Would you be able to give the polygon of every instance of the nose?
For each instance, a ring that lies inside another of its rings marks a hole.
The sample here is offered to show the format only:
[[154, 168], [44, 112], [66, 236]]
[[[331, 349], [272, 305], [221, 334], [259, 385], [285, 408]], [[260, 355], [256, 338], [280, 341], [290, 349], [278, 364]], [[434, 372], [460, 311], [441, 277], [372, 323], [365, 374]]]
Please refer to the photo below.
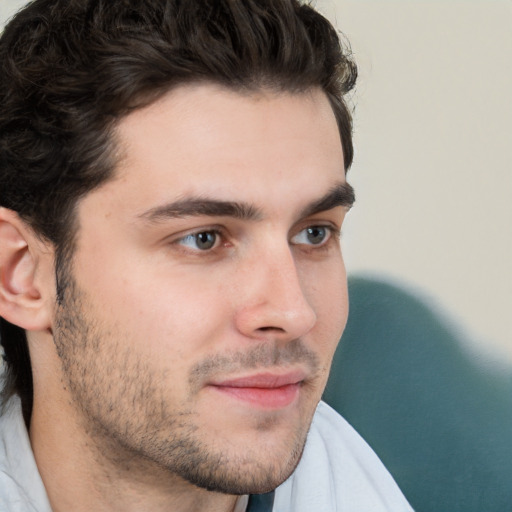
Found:
[[289, 341], [303, 336], [311, 330], [315, 324], [317, 319], [316, 314], [304, 292], [304, 284], [289, 246], [279, 248], [274, 247], [255, 258], [249, 263], [244, 273], [246, 277], [240, 284], [240, 289], [243, 299], [236, 313], [236, 321], [237, 329], [247, 337], [257, 340], [271, 339], [275, 340]]

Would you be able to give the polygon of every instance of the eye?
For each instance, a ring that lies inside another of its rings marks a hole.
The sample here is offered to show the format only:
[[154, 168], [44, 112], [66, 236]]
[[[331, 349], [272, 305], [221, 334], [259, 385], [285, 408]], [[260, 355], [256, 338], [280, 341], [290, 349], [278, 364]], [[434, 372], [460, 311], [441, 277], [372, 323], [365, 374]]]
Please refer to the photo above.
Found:
[[211, 230], [209, 231], [203, 231], [189, 234], [181, 238], [178, 243], [191, 249], [199, 251], [207, 251], [212, 249], [218, 245], [220, 239], [220, 235], [217, 231]]
[[292, 237], [291, 242], [295, 244], [310, 245], [317, 245], [319, 246], [324, 244], [331, 238], [332, 232], [332, 228], [325, 226], [311, 226], [304, 229]]

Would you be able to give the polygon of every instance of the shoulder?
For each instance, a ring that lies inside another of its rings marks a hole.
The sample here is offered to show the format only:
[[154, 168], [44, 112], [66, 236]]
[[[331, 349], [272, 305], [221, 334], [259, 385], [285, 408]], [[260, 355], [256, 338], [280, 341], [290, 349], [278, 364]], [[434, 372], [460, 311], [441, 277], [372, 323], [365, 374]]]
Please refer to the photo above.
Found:
[[38, 473], [21, 413], [21, 408], [17, 397], [13, 397], [0, 411], [0, 512], [51, 512], [44, 487]]
[[408, 512], [412, 510], [405, 499], [391, 476], [373, 451], [348, 423], [337, 413], [322, 401], [318, 406], [312, 423], [301, 461], [290, 478], [276, 490], [275, 512], [305, 512], [309, 510], [364, 512]]

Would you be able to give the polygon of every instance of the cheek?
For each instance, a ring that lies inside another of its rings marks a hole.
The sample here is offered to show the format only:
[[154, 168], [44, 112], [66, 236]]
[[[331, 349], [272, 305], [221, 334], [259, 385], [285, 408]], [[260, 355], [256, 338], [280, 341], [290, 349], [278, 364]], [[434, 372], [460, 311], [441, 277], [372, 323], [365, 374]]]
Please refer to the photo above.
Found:
[[314, 331], [314, 341], [318, 348], [327, 358], [331, 358], [342, 334], [348, 318], [348, 296], [346, 275], [343, 261], [339, 260], [320, 273], [310, 272], [308, 292], [309, 300], [317, 315], [317, 321]]
[[195, 279], [181, 273], [160, 273], [146, 273], [123, 281], [115, 295], [119, 301], [112, 313], [116, 315], [117, 319], [125, 322], [132, 332], [137, 332], [139, 339], [163, 353], [167, 352], [186, 359], [209, 349], [221, 331], [225, 329], [230, 307], [223, 301], [224, 294], [210, 282], [206, 286], [204, 279]]

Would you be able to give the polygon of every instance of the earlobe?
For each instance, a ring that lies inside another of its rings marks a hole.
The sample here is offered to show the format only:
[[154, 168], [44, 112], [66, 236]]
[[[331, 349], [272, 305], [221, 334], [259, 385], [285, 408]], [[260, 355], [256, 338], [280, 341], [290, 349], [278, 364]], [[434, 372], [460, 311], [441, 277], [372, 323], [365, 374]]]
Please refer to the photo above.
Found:
[[50, 322], [47, 297], [49, 291], [42, 285], [46, 280], [41, 278], [40, 274], [47, 271], [42, 261], [49, 256], [41, 251], [41, 243], [27, 224], [14, 212], [5, 208], [0, 208], [0, 315], [11, 323], [27, 330], [41, 330], [49, 328]]

